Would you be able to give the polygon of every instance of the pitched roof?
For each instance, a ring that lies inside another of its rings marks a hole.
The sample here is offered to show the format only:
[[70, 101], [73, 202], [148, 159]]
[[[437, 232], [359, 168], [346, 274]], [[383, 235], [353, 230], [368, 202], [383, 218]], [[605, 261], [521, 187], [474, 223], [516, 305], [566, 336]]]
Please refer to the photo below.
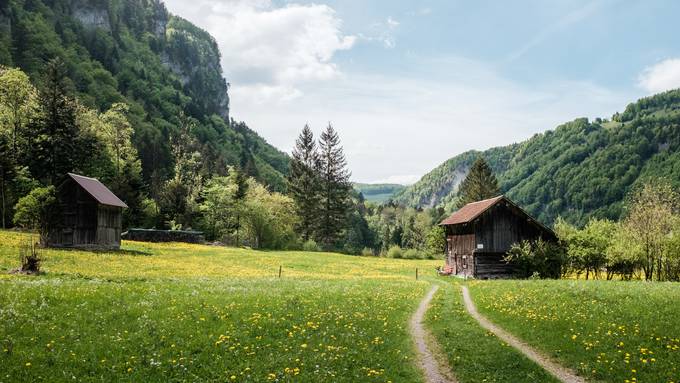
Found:
[[470, 203], [466, 205], [441, 222], [440, 225], [453, 225], [471, 222], [485, 211], [506, 197], [501, 195], [493, 198]]
[[83, 176], [71, 173], [67, 175], [72, 179], [95, 199], [101, 204], [110, 206], [126, 208], [129, 207], [122, 201], [119, 198], [97, 179]]

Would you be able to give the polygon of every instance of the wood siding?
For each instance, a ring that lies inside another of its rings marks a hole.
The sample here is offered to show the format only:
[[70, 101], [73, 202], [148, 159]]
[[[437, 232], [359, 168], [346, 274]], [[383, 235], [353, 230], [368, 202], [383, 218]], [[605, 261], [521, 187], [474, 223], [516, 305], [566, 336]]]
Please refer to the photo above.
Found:
[[67, 180], [59, 188], [57, 194], [60, 218], [57, 222], [49, 231], [49, 245], [60, 247], [86, 247], [119, 248], [122, 228], [122, 208], [103, 205], [99, 204], [93, 197], [72, 180]]
[[554, 233], [536, 222], [522, 210], [508, 200], [503, 198], [468, 222], [444, 225], [447, 237], [447, 264], [452, 267], [457, 275], [472, 276], [479, 278], [499, 278], [511, 276], [514, 269], [503, 260], [513, 244], [526, 240], [532, 241], [541, 238], [548, 241], [556, 240]]
[[474, 230], [476, 238], [476, 247], [479, 252], [488, 253], [504, 253], [508, 251], [513, 244], [521, 242], [523, 240], [535, 240], [541, 236], [539, 229], [523, 214], [518, 214], [512, 206], [500, 202], [500, 203], [492, 207], [478, 218], [474, 223]]
[[505, 253], [486, 253], [476, 252], [474, 255], [474, 262], [475, 278], [486, 279], [502, 278], [512, 274], [513, 268], [504, 261]]
[[475, 234], [448, 235], [447, 241], [448, 251], [447, 264], [453, 267], [456, 274], [469, 275], [473, 275], [474, 271], [473, 255], [475, 244]]

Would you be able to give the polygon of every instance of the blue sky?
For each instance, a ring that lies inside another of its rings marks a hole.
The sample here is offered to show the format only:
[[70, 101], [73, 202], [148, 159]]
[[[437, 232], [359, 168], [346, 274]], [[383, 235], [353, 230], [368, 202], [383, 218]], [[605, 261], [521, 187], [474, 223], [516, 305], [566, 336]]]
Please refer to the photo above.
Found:
[[468, 149], [483, 149], [519, 141], [578, 117], [608, 117], [639, 97], [680, 86], [680, 22], [680, 2], [607, 0], [597, 1], [340, 1], [221, 0], [166, 0], [169, 10], [208, 30], [215, 37], [222, 52], [225, 76], [231, 85], [232, 113], [282, 150], [290, 152], [297, 135], [306, 122], [318, 133], [330, 121], [340, 133], [355, 181], [411, 183], [443, 161]]

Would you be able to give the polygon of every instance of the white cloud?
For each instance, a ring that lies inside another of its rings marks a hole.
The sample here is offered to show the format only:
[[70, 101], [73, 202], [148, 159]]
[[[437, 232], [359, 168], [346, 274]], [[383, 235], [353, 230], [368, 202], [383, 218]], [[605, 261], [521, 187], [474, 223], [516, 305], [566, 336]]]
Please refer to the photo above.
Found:
[[503, 78], [492, 67], [477, 61], [453, 58], [431, 61], [419, 60], [408, 65], [434, 75], [428, 77], [414, 71], [407, 76], [349, 73], [334, 81], [303, 88], [304, 95], [290, 104], [270, 103], [256, 105], [247, 103], [237, 97], [233, 98], [234, 111], [254, 129], [264, 135], [271, 143], [285, 151], [290, 151], [299, 132], [306, 122], [318, 134], [330, 121], [339, 133], [344, 146], [353, 180], [359, 182], [411, 182], [449, 158], [470, 149], [484, 149], [520, 141], [578, 117], [608, 117], [634, 99], [633, 95], [612, 91], [587, 82], [552, 82], [542, 84], [540, 88], [527, 87]]
[[329, 80], [338, 77], [340, 70], [332, 60], [335, 52], [350, 49], [354, 44], [357, 37], [341, 33], [342, 22], [333, 9], [325, 5], [306, 5], [292, 4], [278, 8], [273, 6], [271, 1], [261, 0], [254, 1], [238, 0], [221, 1], [217, 0], [165, 0], [169, 10], [195, 23], [205, 29], [216, 38], [222, 55], [226, 77], [231, 82], [234, 93], [246, 93], [257, 99], [278, 98], [280, 102], [301, 96], [300, 83]]
[[639, 77], [638, 85], [650, 93], [659, 93], [671, 89], [680, 88], [680, 58], [673, 58], [664, 60], [656, 64], [646, 68]]
[[394, 36], [394, 32], [400, 26], [400, 22], [390, 16], [383, 21], [373, 22], [369, 27], [367, 33], [361, 33], [357, 36], [363, 40], [369, 42], [377, 42], [382, 44], [384, 48], [391, 49], [396, 47], [396, 40]]
[[[342, 32], [342, 22], [331, 8], [325, 5], [289, 5], [276, 8], [269, 0], [192, 0], [168, 0], [168, 8], [207, 30], [216, 38], [221, 50], [227, 79], [231, 82], [232, 113], [280, 149], [289, 152], [304, 123], [308, 123], [319, 133], [330, 120], [340, 133], [354, 181], [362, 182], [387, 181], [402, 183], [412, 182], [447, 159], [466, 150], [487, 148], [519, 141], [578, 117], [606, 117], [636, 97], [585, 82], [542, 82], [540, 86], [521, 85], [501, 76], [496, 68], [483, 62], [457, 57], [448, 57], [425, 60], [415, 55], [402, 55], [403, 64], [411, 70], [407, 73], [374, 72], [370, 73], [342, 72], [333, 60], [338, 51], [351, 49], [357, 38]], [[363, 39], [381, 44], [386, 48], [395, 47], [395, 33], [400, 26], [398, 21], [390, 17], [370, 26]], [[572, 23], [592, 13], [589, 8], [567, 18], [566, 24]], [[538, 38], [519, 51], [520, 55], [542, 41]]]

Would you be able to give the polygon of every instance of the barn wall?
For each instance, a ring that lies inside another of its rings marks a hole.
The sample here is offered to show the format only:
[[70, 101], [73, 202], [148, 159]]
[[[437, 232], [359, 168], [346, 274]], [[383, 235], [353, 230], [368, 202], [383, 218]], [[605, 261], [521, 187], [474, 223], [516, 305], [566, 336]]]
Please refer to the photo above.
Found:
[[97, 225], [95, 242], [97, 246], [119, 248], [122, 228], [122, 208], [109, 206], [99, 205], [97, 212]]
[[508, 251], [514, 243], [518, 243], [525, 239], [532, 240], [539, 238], [541, 234], [537, 228], [525, 215], [518, 211], [513, 207], [500, 203], [480, 216], [475, 222], [476, 244], [477, 251], [485, 253], [504, 253]]
[[486, 253], [476, 252], [474, 256], [475, 277], [482, 279], [491, 279], [507, 277], [513, 274], [513, 268], [504, 261], [505, 253]]
[[473, 271], [473, 255], [475, 243], [475, 234], [461, 234], [459, 235], [451, 235], [447, 237], [447, 264], [453, 267], [456, 274], [467, 275], [472, 275]]
[[110, 248], [119, 248], [122, 223], [122, 208], [101, 205], [86, 191], [79, 186], [75, 181], [68, 179], [58, 188], [57, 195], [59, 203], [59, 210], [60, 218], [49, 231], [49, 245], [59, 247], [87, 247], [92, 246]]
[[59, 204], [59, 211], [60, 217], [54, 226], [50, 228], [49, 233], [50, 240], [49, 243], [52, 246], [74, 246], [91, 244], [95, 242], [97, 223], [97, 202], [85, 191], [81, 188], [73, 181], [69, 179], [60, 186], [57, 193]]

